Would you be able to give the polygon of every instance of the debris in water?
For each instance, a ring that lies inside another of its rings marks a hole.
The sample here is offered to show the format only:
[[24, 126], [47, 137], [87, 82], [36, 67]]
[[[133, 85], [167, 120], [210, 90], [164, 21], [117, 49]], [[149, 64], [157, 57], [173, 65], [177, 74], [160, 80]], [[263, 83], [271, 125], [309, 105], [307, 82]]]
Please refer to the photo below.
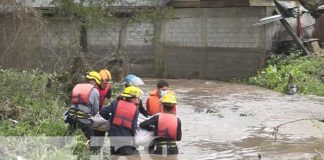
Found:
[[27, 160], [25, 158], [21, 156], [17, 156], [17, 160]]
[[239, 115], [243, 117], [248, 116], [248, 114], [242, 113]]
[[213, 109], [208, 109], [207, 108], [206, 113], [215, 113], [219, 112], [219, 110]]
[[206, 85], [212, 84], [212, 82], [205, 82]]
[[15, 120], [9, 118], [9, 120], [15, 124], [19, 123], [17, 122], [19, 121]]
[[216, 116], [220, 117], [218, 118], [224, 118], [224, 116], [220, 114]]
[[194, 112], [199, 113], [205, 112], [204, 111], [204, 109], [200, 107], [196, 107], [195, 109], [194, 107]]

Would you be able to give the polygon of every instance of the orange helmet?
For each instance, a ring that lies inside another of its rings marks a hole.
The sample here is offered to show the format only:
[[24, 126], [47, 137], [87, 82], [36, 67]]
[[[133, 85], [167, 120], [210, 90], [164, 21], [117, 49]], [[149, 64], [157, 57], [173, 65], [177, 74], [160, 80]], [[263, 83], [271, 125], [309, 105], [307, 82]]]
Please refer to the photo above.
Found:
[[108, 70], [104, 69], [103, 69], [99, 71], [99, 73], [101, 76], [103, 81], [108, 81], [112, 79], [111, 74]]

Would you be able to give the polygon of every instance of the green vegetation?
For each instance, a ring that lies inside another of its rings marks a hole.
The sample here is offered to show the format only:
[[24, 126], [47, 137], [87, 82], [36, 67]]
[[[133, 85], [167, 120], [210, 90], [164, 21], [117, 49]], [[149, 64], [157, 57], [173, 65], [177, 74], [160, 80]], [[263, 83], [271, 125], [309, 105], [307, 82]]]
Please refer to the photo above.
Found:
[[[0, 144], [8, 139], [2, 139], [1, 136], [12, 136], [37, 137], [37, 141], [33, 142], [32, 143], [36, 147], [32, 147], [32, 151], [22, 151], [23, 146], [31, 143], [29, 142], [25, 140], [15, 140], [19, 137], [9, 140], [14, 144], [6, 144], [7, 149], [2, 155], [2, 151], [0, 148], [0, 159], [9, 157], [1, 157], [4, 156], [8, 156], [15, 160], [17, 157], [10, 157], [18, 153], [24, 153], [25, 156], [27, 152], [30, 159], [73, 159], [73, 157], [69, 157], [68, 153], [72, 153], [82, 159], [89, 156], [89, 153], [85, 138], [83, 134], [80, 130], [74, 134], [77, 138], [76, 144], [68, 149], [64, 148], [57, 148], [44, 145], [42, 144], [47, 144], [46, 136], [54, 137], [59, 136], [63, 136], [67, 128], [67, 127], [63, 120], [63, 114], [67, 109], [68, 105], [69, 93], [66, 93], [66, 86], [72, 83], [64, 83], [62, 79], [56, 78], [61, 76], [43, 73], [39, 70], [25, 71], [18, 71], [11, 69], [0, 69]], [[113, 96], [119, 93], [122, 86], [120, 83], [112, 84]], [[73, 75], [65, 74], [66, 82], [70, 82]], [[6, 155], [9, 151], [12, 155]], [[14, 141], [19, 142], [19, 143], [13, 143]], [[64, 158], [57, 158], [59, 157], [66, 157]]]
[[290, 80], [291, 83], [297, 84], [298, 92], [296, 93], [305, 94], [324, 95], [324, 85], [323, 81], [324, 75], [324, 59], [319, 57], [315, 57], [309, 56], [304, 57], [297, 54], [293, 54], [289, 56], [274, 56], [269, 59], [267, 63], [267, 67], [262, 71], [258, 73], [255, 77], [252, 77], [247, 80], [247, 83], [254, 85], [258, 85], [264, 87], [275, 90], [276, 91], [286, 93], [289, 82], [289, 77], [291, 77]]
[[[5, 70], [1, 69], [0, 72], [0, 120], [1, 118], [0, 133], [1, 136], [19, 136], [23, 135], [28, 136], [40, 136], [38, 135], [55, 136], [61, 135], [64, 133], [65, 127], [62, 120], [63, 116], [62, 114], [67, 106], [57, 94], [57, 88], [49, 83], [50, 74], [41, 73], [39, 70], [18, 72], [14, 70]], [[12, 120], [17, 120], [17, 124], [13, 123]]]

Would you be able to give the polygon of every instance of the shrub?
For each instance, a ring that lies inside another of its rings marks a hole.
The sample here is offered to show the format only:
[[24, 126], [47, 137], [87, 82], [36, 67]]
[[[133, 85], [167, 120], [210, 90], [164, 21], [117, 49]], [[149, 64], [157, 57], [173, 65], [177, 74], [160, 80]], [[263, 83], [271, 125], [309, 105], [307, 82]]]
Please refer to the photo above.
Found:
[[293, 77], [293, 83], [297, 84], [298, 89], [298, 93], [320, 95], [324, 95], [324, 85], [322, 79], [324, 76], [324, 59], [319, 57], [306, 56], [306, 57], [299, 56], [298, 54], [293, 54], [289, 56], [274, 56], [269, 59], [267, 63], [267, 67], [263, 70], [257, 73], [257, 75], [248, 79], [247, 82], [250, 84], [257, 85], [278, 91], [279, 92], [286, 92], [289, 80], [289, 76]]

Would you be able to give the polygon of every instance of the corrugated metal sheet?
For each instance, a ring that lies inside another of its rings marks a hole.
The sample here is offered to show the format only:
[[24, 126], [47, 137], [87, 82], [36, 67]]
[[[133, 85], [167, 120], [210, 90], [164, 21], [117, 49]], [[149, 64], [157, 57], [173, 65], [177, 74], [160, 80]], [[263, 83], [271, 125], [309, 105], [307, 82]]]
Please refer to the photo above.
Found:
[[[158, 4], [162, 5], [167, 3], [172, 0], [116, 0], [113, 6], [153, 6], [157, 4]], [[45, 8], [50, 7], [54, 7], [49, 3], [53, 0], [25, 0], [21, 2], [27, 6], [32, 7], [42, 8], [43, 7]], [[74, 0], [74, 2], [80, 2], [80, 0]]]

